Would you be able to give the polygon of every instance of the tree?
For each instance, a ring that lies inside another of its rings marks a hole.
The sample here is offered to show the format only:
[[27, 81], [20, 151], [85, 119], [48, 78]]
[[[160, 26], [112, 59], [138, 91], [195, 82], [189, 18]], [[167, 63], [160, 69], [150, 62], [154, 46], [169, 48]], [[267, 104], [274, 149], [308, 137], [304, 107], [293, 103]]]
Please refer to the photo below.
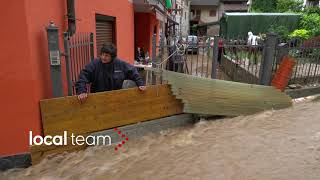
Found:
[[300, 38], [306, 40], [306, 39], [310, 38], [311, 34], [310, 31], [309, 31], [305, 29], [297, 29], [288, 36], [291, 38]]
[[303, 5], [303, 1], [301, 0], [277, 0], [277, 4], [276, 9], [277, 7], [277, 12], [300, 12], [302, 9]]
[[268, 32], [272, 32], [278, 34], [281, 39], [286, 40], [290, 37], [289, 36], [290, 33], [287, 27], [286, 26], [278, 25], [272, 25], [268, 30]]
[[320, 7], [306, 7], [303, 11], [304, 14], [314, 14], [312, 13], [320, 14]]
[[252, 3], [252, 10], [256, 12], [276, 12], [277, 0], [253, 0]]
[[304, 14], [300, 22], [300, 25], [302, 29], [305, 29], [311, 32], [313, 36], [317, 36], [320, 35], [320, 15], [317, 13], [314, 13], [310, 14]]

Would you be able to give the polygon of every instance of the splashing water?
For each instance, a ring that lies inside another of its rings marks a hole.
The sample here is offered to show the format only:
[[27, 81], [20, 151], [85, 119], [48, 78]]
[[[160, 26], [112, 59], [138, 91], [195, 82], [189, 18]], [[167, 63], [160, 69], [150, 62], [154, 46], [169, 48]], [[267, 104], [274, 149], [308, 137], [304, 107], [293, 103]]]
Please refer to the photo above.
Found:
[[98, 147], [88, 148], [84, 151], [60, 155], [56, 157], [45, 159], [39, 164], [29, 168], [20, 170], [11, 170], [0, 173], [0, 179], [130, 179], [219, 179], [223, 180], [234, 179], [257, 179], [261, 180], [268, 179], [320, 179], [320, 102], [300, 103], [291, 108], [277, 111], [268, 111], [254, 115], [211, 121], [201, 121], [193, 126], [166, 131], [159, 134], [150, 134], [138, 140], [131, 140], [118, 153], [109, 147]]

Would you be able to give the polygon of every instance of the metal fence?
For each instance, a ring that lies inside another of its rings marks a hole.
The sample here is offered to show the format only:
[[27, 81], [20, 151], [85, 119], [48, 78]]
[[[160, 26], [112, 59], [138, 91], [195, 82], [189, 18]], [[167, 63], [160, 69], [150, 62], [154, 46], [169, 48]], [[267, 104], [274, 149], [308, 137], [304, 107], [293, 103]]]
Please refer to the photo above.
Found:
[[78, 76], [80, 72], [85, 66], [87, 64], [94, 58], [94, 50], [93, 43], [94, 45], [93, 38], [93, 33], [85, 33], [87, 32], [81, 33], [77, 33], [70, 37], [67, 33], [65, 34], [64, 41], [66, 51], [67, 63], [66, 62], [67, 67], [68, 93], [68, 95], [74, 95], [76, 94], [75, 87], [75, 83], [78, 79]]
[[191, 37], [177, 36], [173, 36], [166, 38], [161, 38], [157, 44], [153, 36], [153, 45], [154, 45], [152, 58], [154, 66], [159, 68], [177, 72], [183, 73], [206, 78], [211, 78], [213, 57], [212, 58], [213, 51], [212, 40], [208, 37]]
[[275, 34], [269, 33], [264, 39], [260, 39], [256, 45], [248, 45], [246, 38], [239, 38], [226, 39], [219, 37], [212, 38], [212, 37], [180, 37], [178, 36], [168, 37], [165, 41], [163, 37], [158, 44], [153, 37], [153, 56], [152, 58], [153, 64], [160, 65], [162, 69], [208, 78], [215, 78], [252, 84], [271, 85], [271, 81], [279, 66], [284, 56], [291, 56], [296, 59], [296, 64], [289, 82], [289, 84], [299, 84], [303, 86], [310, 85], [318, 85], [320, 81], [320, 39], [300, 40], [283, 41]]
[[276, 53], [275, 58], [273, 64], [273, 72], [277, 72], [276, 71], [283, 57], [284, 56], [288, 55], [292, 57], [296, 60], [296, 64], [293, 70], [290, 80], [289, 84], [294, 84], [305, 85], [310, 86], [319, 85], [320, 81], [320, 37], [318, 38], [313, 38], [306, 40], [297, 39], [291, 40], [287, 40], [285, 41], [281, 40], [276, 49]]
[[220, 49], [219, 54], [220, 69], [230, 80], [239, 82], [243, 82], [253, 84], [259, 84], [260, 71], [263, 55], [263, 50], [264, 46], [263, 41], [257, 45], [252, 46], [247, 44], [246, 40], [242, 38], [229, 39], [225, 39], [221, 38], [221, 44], [219, 48]]
[[274, 35], [268, 37], [257, 45], [252, 46], [248, 45], [245, 39], [238, 38], [232, 39], [222, 39], [223, 43], [221, 49], [222, 55], [220, 68], [227, 76], [229, 80], [254, 84], [262, 84], [269, 85], [282, 60], [286, 56], [291, 56], [296, 60], [296, 64], [293, 70], [292, 76], [290, 78], [289, 84], [298, 84], [302, 86], [310, 86], [319, 85], [320, 79], [320, 38], [315, 38], [307, 40], [281, 40], [278, 36]]

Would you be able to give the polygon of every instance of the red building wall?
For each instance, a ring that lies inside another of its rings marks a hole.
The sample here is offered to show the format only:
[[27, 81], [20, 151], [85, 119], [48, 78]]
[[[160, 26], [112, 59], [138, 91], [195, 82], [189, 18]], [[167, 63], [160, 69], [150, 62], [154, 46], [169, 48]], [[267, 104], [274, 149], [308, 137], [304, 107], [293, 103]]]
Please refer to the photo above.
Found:
[[[2, 26], [0, 29], [1, 43], [0, 47], [1, 51], [0, 56], [2, 63], [0, 67], [1, 89], [0, 91], [2, 99], [0, 106], [1, 119], [0, 134], [0, 156], [4, 156], [28, 152], [28, 133], [30, 129], [36, 134], [41, 133], [41, 124], [39, 104], [39, 100], [53, 97], [52, 96], [50, 72], [48, 60], [48, 55], [47, 36], [45, 28], [52, 19], [60, 30], [60, 48], [63, 52], [63, 33], [66, 29], [66, 0], [33, 0], [31, 1], [23, 0], [18, 1], [3, 1], [0, 10], [0, 15]], [[77, 32], [95, 32], [95, 13], [116, 17], [116, 35], [118, 52], [118, 56], [127, 61], [132, 63], [134, 58], [134, 18], [133, 5], [127, 0], [109, 1], [93, 0], [79, 0], [75, 2], [77, 22]], [[62, 70], [64, 85], [64, 93], [67, 93], [66, 89], [65, 70], [64, 58], [62, 58]]]
[[0, 56], [1, 64], [0, 69], [1, 89], [0, 87], [1, 98], [0, 109], [1, 117], [0, 122], [1, 126], [0, 135], [0, 155], [7, 155], [27, 151], [27, 138], [24, 134], [28, 131], [29, 127], [39, 129], [39, 119], [38, 112], [35, 108], [36, 103], [35, 86], [34, 69], [32, 65], [29, 43], [29, 35], [28, 28], [25, 5], [25, 2], [11, 1], [6, 1], [4, 5], [0, 7], [1, 26], [0, 31], [1, 40], [0, 47], [1, 51]]
[[150, 46], [151, 42], [150, 35], [150, 17], [149, 13], [135, 13], [134, 17], [135, 23], [135, 46], [137, 47], [144, 48], [144, 50], [150, 52]]
[[150, 57], [152, 57], [152, 37], [154, 32], [155, 26], [156, 28], [157, 39], [156, 40], [158, 45], [159, 41], [159, 33], [160, 25], [159, 20], [156, 19], [156, 15], [153, 13], [135, 13], [134, 17], [135, 23], [135, 46], [138, 47], [143, 47], [145, 51], [149, 52]]

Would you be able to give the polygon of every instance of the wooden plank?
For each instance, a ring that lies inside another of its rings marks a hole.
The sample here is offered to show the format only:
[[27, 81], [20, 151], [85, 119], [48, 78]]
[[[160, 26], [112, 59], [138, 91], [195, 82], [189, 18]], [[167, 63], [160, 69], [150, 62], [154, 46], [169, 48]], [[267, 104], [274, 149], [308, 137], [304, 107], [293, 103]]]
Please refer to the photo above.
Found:
[[[89, 94], [87, 101], [83, 104], [80, 104], [75, 96], [42, 100], [40, 103], [42, 120], [44, 135], [62, 135], [64, 130], [75, 135], [82, 135], [85, 137], [91, 133], [103, 130], [149, 120], [156, 119], [182, 113], [183, 109], [181, 101], [176, 99], [172, 94], [169, 85], [158, 85], [156, 86], [149, 86], [146, 92], [142, 93], [136, 88], [121, 90], [99, 93]], [[67, 146], [47, 146], [43, 145], [39, 146], [31, 146], [30, 151], [33, 165], [39, 162], [46, 156], [50, 154], [56, 154], [64, 152], [71, 152], [86, 149], [85, 145], [82, 146], [72, 145], [71, 141], [68, 137]]]
[[89, 133], [124, 125], [150, 120], [182, 113], [182, 103], [173, 96], [168, 85], [149, 86], [146, 92], [142, 93], [136, 88], [121, 90], [99, 93], [89, 94], [87, 101], [83, 104], [79, 103], [76, 97], [67, 97], [44, 100], [40, 102], [44, 135], [59, 135], [63, 134], [63, 131], [68, 131], [68, 133], [81, 134]]

